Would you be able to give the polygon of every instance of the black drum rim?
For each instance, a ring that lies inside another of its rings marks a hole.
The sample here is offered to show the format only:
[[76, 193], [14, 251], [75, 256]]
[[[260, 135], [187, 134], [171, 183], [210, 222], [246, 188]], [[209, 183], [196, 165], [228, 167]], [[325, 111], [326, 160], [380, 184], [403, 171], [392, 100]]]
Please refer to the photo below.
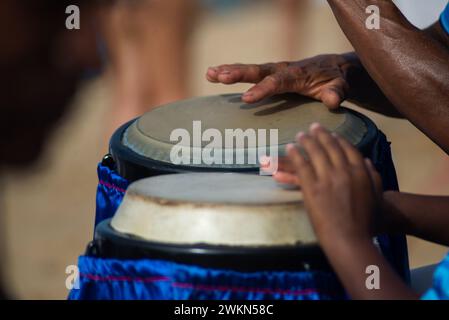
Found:
[[244, 247], [198, 244], [190, 245], [162, 243], [147, 240], [122, 233], [113, 229], [110, 224], [111, 219], [106, 219], [98, 224], [95, 231], [95, 238], [88, 250], [87, 255], [106, 258], [132, 260], [145, 259], [163, 260], [190, 265], [218, 269], [232, 270], [246, 272], [265, 271], [284, 271], [288, 270], [301, 271], [315, 270], [320, 271], [331, 271], [330, 266], [323, 252], [317, 244], [310, 244], [294, 246], [248, 247]]
[[[124, 178], [131, 182], [139, 179], [153, 176], [163, 174], [195, 172], [220, 172], [251, 173], [256, 174], [260, 171], [258, 167], [250, 168], [244, 168], [240, 167], [232, 168], [200, 167], [181, 165], [177, 165], [164, 162], [145, 157], [135, 152], [122, 144], [122, 138], [125, 131], [131, 124], [135, 122], [138, 118], [136, 118], [124, 124], [115, 131], [110, 140], [109, 148], [116, 165], [117, 172]], [[378, 129], [374, 122], [364, 115], [354, 110], [343, 107], [340, 108], [360, 118], [367, 127], [367, 131], [360, 142], [355, 146], [361, 151], [364, 156], [369, 156], [372, 145], [378, 134]]]

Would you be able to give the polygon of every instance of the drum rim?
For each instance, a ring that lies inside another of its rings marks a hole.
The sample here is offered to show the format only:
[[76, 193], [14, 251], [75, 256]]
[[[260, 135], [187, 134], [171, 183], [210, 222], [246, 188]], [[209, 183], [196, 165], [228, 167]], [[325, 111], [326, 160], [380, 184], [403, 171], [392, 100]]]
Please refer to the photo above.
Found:
[[[242, 247], [221, 245], [209, 245], [202, 243], [191, 245], [166, 243], [151, 241], [132, 235], [122, 233], [114, 229], [110, 223], [112, 219], [105, 219], [96, 226], [94, 240], [87, 253], [89, 255], [105, 258], [130, 259], [145, 259], [168, 260], [176, 263], [189, 264], [211, 268], [235, 270], [240, 271], [285, 270], [305, 271], [314, 270], [330, 271], [331, 268], [323, 252], [318, 244], [308, 244], [292, 246]], [[119, 246], [127, 251], [119, 254], [108, 254], [103, 252], [110, 245]], [[143, 256], [136, 253], [147, 252]], [[241, 263], [242, 259], [246, 259], [246, 263]], [[254, 261], [248, 264], [250, 260]]]
[[[145, 157], [137, 153], [128, 147], [122, 144], [122, 138], [126, 129], [140, 117], [138, 117], [127, 122], [118, 128], [111, 137], [109, 147], [110, 152], [115, 162], [116, 168], [119, 174], [130, 182], [142, 178], [142, 174], [138, 175], [128, 169], [131, 163], [136, 171], [146, 171], [144, 177], [148, 177], [160, 174], [164, 174], [190, 172], [224, 172], [247, 173], [256, 173], [260, 171], [258, 167], [251, 168], [243, 167], [228, 168], [206, 167], [200, 167], [185, 165], [180, 165], [172, 164], [157, 160]], [[367, 132], [356, 146], [365, 156], [368, 156], [371, 144], [375, 141], [378, 133], [378, 129], [374, 122], [366, 116], [354, 110], [344, 107], [339, 107], [344, 110], [360, 118], [366, 126]]]

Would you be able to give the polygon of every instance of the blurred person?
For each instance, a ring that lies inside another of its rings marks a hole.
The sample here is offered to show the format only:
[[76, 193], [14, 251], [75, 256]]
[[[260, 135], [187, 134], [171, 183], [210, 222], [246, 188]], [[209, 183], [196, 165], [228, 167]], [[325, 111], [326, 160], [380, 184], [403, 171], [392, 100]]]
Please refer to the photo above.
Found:
[[[449, 155], [449, 135], [446, 130], [449, 126], [449, 4], [441, 15], [440, 20], [423, 31], [412, 25], [391, 1], [373, 0], [327, 0], [339, 24], [355, 49], [355, 53], [323, 55], [296, 62], [286, 62], [257, 65], [225, 65], [208, 68], [206, 76], [210, 82], [229, 84], [238, 82], [255, 83], [242, 97], [243, 102], [253, 103], [271, 95], [288, 92], [298, 93], [320, 100], [331, 109], [336, 109], [346, 99], [370, 110], [389, 116], [408, 119]], [[290, 146], [288, 159], [280, 159], [280, 168], [273, 178], [283, 183], [294, 183], [301, 186], [310, 217], [320, 242], [332, 265], [353, 299], [397, 299], [416, 298], [419, 296], [404, 285], [370, 241], [365, 241], [378, 231], [374, 222], [379, 223], [383, 231], [404, 233], [441, 244], [449, 245], [449, 197], [436, 197], [406, 194], [391, 191], [381, 194], [376, 187], [379, 179], [369, 164], [364, 164], [360, 155], [344, 141], [332, 137], [316, 124], [308, 134], [300, 134], [298, 141], [310, 154], [310, 162], [306, 161]], [[449, 255], [441, 264], [435, 274], [434, 285], [423, 297], [432, 299], [449, 299]], [[380, 290], [368, 290], [365, 285], [365, 267], [374, 264], [381, 269], [382, 285]], [[380, 30], [366, 28], [366, 8], [370, 5], [376, 5], [380, 10]], [[374, 221], [374, 214], [381, 215], [381, 221]]]
[[108, 64], [108, 69], [112, 83], [113, 93], [111, 109], [111, 119], [106, 135], [108, 139], [115, 129], [126, 122], [159, 105], [187, 97], [189, 89], [186, 75], [188, 71], [189, 61], [189, 41], [197, 16], [197, 0], [155, 0], [121, 1], [117, 0], [101, 9], [101, 23], [105, 41]]
[[[94, 23], [97, 13], [97, 1], [87, 0], [72, 1], [58, 0], [25, 1], [3, 0], [0, 4], [0, 88], [1, 95], [0, 114], [0, 169], [4, 170], [11, 167], [22, 168], [34, 162], [42, 152], [55, 124], [63, 115], [81, 79], [85, 77], [86, 71], [98, 68], [100, 62], [96, 53], [96, 29]], [[66, 28], [66, 20], [68, 16], [65, 12], [67, 5], [78, 5], [80, 9], [80, 30]], [[6, 295], [3, 283], [0, 283], [0, 296], [5, 299]], [[4, 253], [0, 252], [0, 269], [4, 264]], [[0, 277], [4, 276], [0, 271]]]

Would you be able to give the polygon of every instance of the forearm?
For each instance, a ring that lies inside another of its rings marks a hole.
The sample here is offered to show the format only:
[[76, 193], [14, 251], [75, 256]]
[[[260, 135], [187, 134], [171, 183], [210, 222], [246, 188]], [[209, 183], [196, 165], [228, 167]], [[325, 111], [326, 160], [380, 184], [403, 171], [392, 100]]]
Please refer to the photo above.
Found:
[[368, 110], [376, 112], [391, 117], [402, 118], [402, 115], [398, 112], [393, 104], [388, 100], [374, 80], [370, 76], [363, 66], [355, 52], [351, 52], [342, 55], [347, 62], [348, 67], [345, 70], [348, 87], [348, 91], [347, 100], [354, 103], [359, 106]]
[[390, 231], [404, 233], [416, 236], [423, 239], [445, 245], [449, 245], [449, 197], [435, 196], [425, 196], [401, 193], [392, 191], [384, 193], [383, 210], [383, 216], [389, 220], [386, 224], [390, 226]]
[[[406, 286], [374, 245], [369, 237], [363, 240], [357, 239], [352, 241], [341, 237], [334, 239], [329, 239], [329, 241], [323, 241], [322, 246], [330, 262], [343, 284], [352, 299], [380, 299], [384, 300], [405, 299], [417, 299], [418, 297], [413, 291]], [[379, 287], [369, 287], [366, 283], [371, 284], [371, 281], [367, 281], [368, 277], [373, 274], [369, 269], [367, 270], [367, 266], [374, 266], [378, 268], [377, 272]]]
[[438, 21], [426, 29], [424, 31], [425, 34], [438, 42], [444, 47], [449, 50], [449, 36], [446, 32], [442, 27], [440, 22]]
[[[449, 153], [449, 137], [445, 131], [449, 125], [449, 52], [444, 46], [410, 24], [391, 1], [383, 0], [328, 0], [331, 7], [342, 29], [354, 47], [359, 58], [366, 70], [388, 99], [403, 116], [407, 118], [438, 144]], [[368, 5], [377, 5], [380, 9], [380, 30], [368, 30], [364, 24], [368, 16], [365, 11]]]

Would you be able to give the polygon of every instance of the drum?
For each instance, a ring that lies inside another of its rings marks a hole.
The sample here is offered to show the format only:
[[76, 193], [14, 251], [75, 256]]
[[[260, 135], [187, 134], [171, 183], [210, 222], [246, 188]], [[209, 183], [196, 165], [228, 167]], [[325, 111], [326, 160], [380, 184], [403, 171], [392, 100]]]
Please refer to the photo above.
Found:
[[[386, 138], [368, 118], [354, 111], [343, 108], [332, 112], [319, 102], [296, 95], [280, 95], [249, 105], [241, 102], [238, 94], [194, 98], [161, 106], [124, 125], [115, 132], [110, 142], [110, 155], [105, 157], [98, 167], [98, 177], [95, 238], [79, 261], [81, 290], [71, 290], [71, 299], [304, 299], [341, 299], [345, 294], [319, 247], [304, 211], [299, 192], [280, 188], [270, 177], [259, 176], [259, 156], [255, 162], [252, 156], [261, 150], [282, 155], [286, 144], [293, 142], [297, 132], [307, 130], [311, 123], [317, 122], [347, 139], [372, 161], [382, 177], [384, 190], [397, 190], [398, 186], [389, 143]], [[409, 273], [405, 236], [384, 235], [377, 238], [381, 251], [399, 274], [407, 281]], [[239, 145], [225, 143], [228, 130], [244, 132], [268, 133], [275, 129], [276, 135], [258, 139], [251, 145], [248, 138]], [[212, 141], [211, 137], [224, 137], [225, 142], [214, 144], [214, 150], [224, 161], [208, 162], [202, 157]], [[190, 156], [179, 163], [173, 160], [173, 150], [178, 149]], [[228, 157], [236, 161], [227, 162]]]
[[271, 177], [232, 173], [187, 173], [175, 175], [164, 175], [140, 180], [131, 184], [115, 216], [103, 222], [97, 227], [95, 237], [95, 255], [108, 258], [133, 259], [151, 258], [167, 260], [213, 268], [222, 268], [245, 271], [270, 270], [328, 270], [328, 265], [324, 256], [316, 243], [316, 239], [306, 214], [299, 191], [281, 188]]
[[299, 190], [283, 189], [269, 177], [235, 173], [182, 173], [175, 175], [164, 175], [143, 179], [131, 184], [115, 216], [100, 223], [95, 232], [95, 237], [85, 257], [80, 260], [80, 290], [71, 292], [73, 299], [121, 299], [125, 298], [136, 299], [345, 299], [345, 293], [319, 247], [304, 208]]
[[[266, 99], [259, 103], [250, 105], [242, 102], [239, 93], [195, 98], [163, 105], [124, 125], [115, 132], [110, 142], [110, 148], [118, 173], [128, 181], [134, 181], [142, 178], [160, 174], [186, 172], [236, 172], [259, 173], [259, 158], [251, 162], [251, 152], [255, 150], [258, 155], [262, 149], [282, 156], [287, 144], [293, 142], [297, 132], [307, 130], [312, 122], [318, 122], [331, 131], [339, 134], [355, 145], [367, 156], [377, 136], [378, 129], [368, 118], [356, 112], [344, 108], [331, 112], [320, 102], [297, 95], [290, 94], [277, 96]], [[223, 158], [228, 155], [235, 160], [240, 152], [242, 161], [227, 161], [220, 158], [216, 162], [205, 161], [202, 157], [205, 148], [210, 144], [211, 136], [223, 138], [214, 148], [214, 153], [220, 153]], [[172, 157], [173, 147], [182, 148], [190, 157], [189, 161], [174, 163]], [[230, 147], [226, 138], [230, 133], [241, 133], [246, 138], [241, 145], [233, 144]], [[188, 137], [180, 141], [176, 138], [179, 131]], [[257, 138], [253, 144], [248, 143], [251, 133]], [[270, 136], [271, 130], [276, 130], [275, 140]]]

